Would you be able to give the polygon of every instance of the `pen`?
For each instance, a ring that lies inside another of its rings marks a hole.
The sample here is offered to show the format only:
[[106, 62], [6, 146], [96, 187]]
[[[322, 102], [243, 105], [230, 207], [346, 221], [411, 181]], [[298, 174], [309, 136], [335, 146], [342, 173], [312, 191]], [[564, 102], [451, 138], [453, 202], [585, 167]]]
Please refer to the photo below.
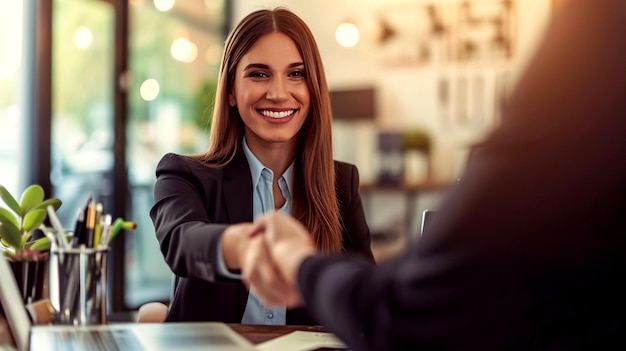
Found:
[[74, 234], [72, 242], [72, 247], [76, 248], [77, 247], [82, 243], [83, 243], [84, 231], [84, 213], [81, 209], [77, 215], [77, 218], [75, 224]]
[[88, 248], [92, 248], [94, 245], [95, 228], [96, 210], [96, 205], [95, 201], [91, 200], [88, 205], [87, 211], [87, 215], [85, 225], [86, 229], [85, 236], [86, 241], [84, 245]]
[[74, 234], [75, 238], [73, 242], [73, 247], [78, 247], [82, 244], [87, 244], [87, 236], [86, 223], [88, 219], [89, 208], [91, 203], [92, 203], [93, 199], [92, 195], [89, 196], [87, 203], [84, 209], [80, 211], [77, 217]]
[[127, 230], [132, 230], [136, 229], [137, 225], [136, 222], [130, 221], [124, 221], [124, 219], [120, 217], [118, 217], [113, 223], [111, 227], [110, 233], [107, 239], [107, 245], [116, 236], [122, 229]]
[[67, 241], [63, 227], [53, 207], [50, 204], [46, 209], [51, 222], [53, 226], [57, 232], [57, 240], [62, 248], [67, 249], [70, 247]]
[[136, 222], [132, 221], [124, 221], [122, 224], [122, 229], [127, 230], [134, 230], [138, 227], [137, 226]]
[[101, 203], [97, 203], [96, 207], [95, 220], [94, 237], [93, 242], [93, 246], [91, 247], [97, 247], [99, 244], [101, 239], [102, 231], [102, 226], [101, 222], [103, 210], [103, 206]]
[[109, 235], [111, 229], [112, 219], [111, 215], [109, 214], [104, 214], [101, 219], [101, 231], [100, 229], [101, 234], [96, 244], [99, 247], [103, 247], [107, 246], [108, 235]]

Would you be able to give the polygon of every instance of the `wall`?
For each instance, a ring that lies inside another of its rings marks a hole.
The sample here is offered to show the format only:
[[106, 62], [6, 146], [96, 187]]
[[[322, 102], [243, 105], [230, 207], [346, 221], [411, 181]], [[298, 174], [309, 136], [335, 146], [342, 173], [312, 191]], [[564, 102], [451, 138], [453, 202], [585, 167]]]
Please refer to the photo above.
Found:
[[[376, 135], [379, 130], [403, 130], [414, 127], [427, 130], [433, 136], [432, 165], [432, 177], [439, 180], [453, 180], [462, 168], [468, 146], [477, 141], [498, 122], [497, 103], [498, 96], [504, 95], [526, 63], [549, 20], [551, 2], [547, 0], [514, 0], [512, 9], [505, 19], [511, 22], [512, 56], [506, 57], [497, 53], [484, 51], [480, 39], [490, 37], [490, 23], [470, 27], [463, 21], [461, 0], [322, 0], [312, 1], [290, 0], [275, 1], [253, 0], [235, 0], [234, 5], [233, 24], [254, 9], [263, 7], [286, 6], [302, 17], [309, 25], [320, 47], [331, 89], [373, 86], [377, 89], [378, 114], [374, 122], [337, 122], [335, 126], [335, 150], [336, 158], [356, 163], [365, 182], [375, 179], [378, 162], [376, 158], [377, 142]], [[335, 29], [342, 21], [351, 21], [361, 29], [361, 41], [351, 49], [342, 47], [335, 41]], [[504, 2], [500, 0], [470, 0], [473, 16], [486, 18]], [[479, 45], [471, 59], [460, 60], [458, 55], [449, 53], [458, 49], [463, 39], [475, 39]], [[427, 5], [432, 5], [445, 28], [446, 35], [437, 37], [429, 33], [432, 29]], [[381, 44], [381, 20], [396, 33], [390, 39]]]

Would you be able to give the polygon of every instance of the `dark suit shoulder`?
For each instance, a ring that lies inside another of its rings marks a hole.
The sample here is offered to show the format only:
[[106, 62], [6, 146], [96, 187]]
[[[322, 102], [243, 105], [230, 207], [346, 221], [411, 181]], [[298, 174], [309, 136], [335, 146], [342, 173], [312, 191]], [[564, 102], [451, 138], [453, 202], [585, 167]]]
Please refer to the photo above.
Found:
[[181, 168], [186, 168], [207, 167], [207, 165], [195, 159], [190, 156], [182, 155], [174, 153], [166, 153], [161, 159], [158, 163], [157, 170], [162, 169], [169, 169], [173, 170]]
[[206, 177], [212, 175], [221, 178], [221, 174], [223, 173], [222, 168], [212, 167], [208, 164], [200, 161], [189, 156], [181, 155], [173, 153], [167, 153], [162, 157], [157, 166], [156, 171], [157, 178], [158, 177], [163, 174], [169, 173], [180, 174], [178, 175], [190, 174], [197, 175], [202, 174], [202, 177]]
[[335, 161], [335, 172], [336, 186], [340, 200], [344, 197], [343, 201], [347, 200], [346, 197], [351, 198], [358, 191], [359, 183], [359, 179], [358, 170], [356, 166], [352, 164], [345, 162], [339, 161]]
[[355, 165], [347, 162], [342, 161], [334, 160], [335, 168], [337, 173], [343, 173], [350, 174], [356, 167]]
[[353, 179], [354, 175], [358, 176], [358, 170], [356, 166], [350, 163], [334, 160], [335, 165], [336, 179], [340, 185], [349, 185]]

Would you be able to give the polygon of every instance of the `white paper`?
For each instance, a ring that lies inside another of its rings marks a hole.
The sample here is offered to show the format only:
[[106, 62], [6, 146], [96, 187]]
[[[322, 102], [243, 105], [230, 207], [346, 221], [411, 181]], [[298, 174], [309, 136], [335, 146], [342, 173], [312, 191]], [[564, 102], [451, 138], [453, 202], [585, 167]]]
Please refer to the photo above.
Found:
[[256, 345], [255, 349], [262, 351], [311, 351], [321, 347], [336, 348], [346, 348], [345, 344], [339, 340], [336, 336], [331, 333], [317, 332], [295, 331], [290, 333], [273, 339]]

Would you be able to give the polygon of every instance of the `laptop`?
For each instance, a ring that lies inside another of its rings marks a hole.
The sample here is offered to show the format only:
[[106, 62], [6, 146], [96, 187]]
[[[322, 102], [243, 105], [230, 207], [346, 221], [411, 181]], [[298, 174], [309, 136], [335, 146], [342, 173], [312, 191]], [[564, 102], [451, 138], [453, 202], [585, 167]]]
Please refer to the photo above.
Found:
[[0, 304], [3, 310], [18, 351], [61, 350], [65, 351], [74, 350], [123, 350], [127, 351], [140, 350], [194, 350], [217, 351], [236, 351], [256, 350], [252, 344], [225, 324], [218, 322], [166, 323], [125, 323], [89, 326], [54, 325], [32, 325], [19, 293], [15, 279], [2, 251], [0, 253], [0, 275], [2, 282], [0, 286]]
[[434, 210], [425, 209], [422, 213], [422, 219], [420, 231], [422, 236], [423, 236], [425, 231], [427, 231], [431, 224], [432, 223], [435, 212]]

